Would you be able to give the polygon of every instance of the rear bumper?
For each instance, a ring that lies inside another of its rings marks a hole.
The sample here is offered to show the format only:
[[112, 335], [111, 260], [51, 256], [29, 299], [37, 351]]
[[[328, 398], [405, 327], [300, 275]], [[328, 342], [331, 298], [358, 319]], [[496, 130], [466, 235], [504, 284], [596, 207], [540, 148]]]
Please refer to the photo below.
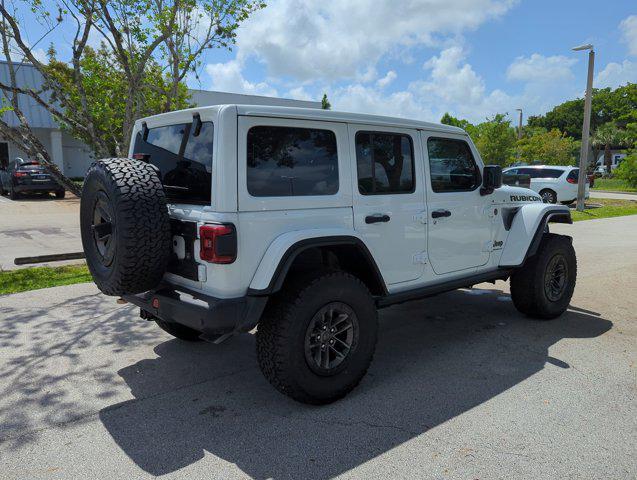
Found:
[[14, 184], [13, 187], [14, 191], [19, 193], [30, 192], [54, 192], [63, 190], [63, 188], [58, 185], [54, 183], [44, 183], [42, 184]]
[[138, 306], [143, 310], [164, 321], [181, 324], [206, 334], [217, 335], [235, 332], [248, 332], [256, 326], [267, 301], [267, 297], [247, 296], [228, 299], [221, 299], [185, 289], [181, 287], [165, 284], [154, 290], [135, 295], [127, 295], [123, 297], [127, 301]]

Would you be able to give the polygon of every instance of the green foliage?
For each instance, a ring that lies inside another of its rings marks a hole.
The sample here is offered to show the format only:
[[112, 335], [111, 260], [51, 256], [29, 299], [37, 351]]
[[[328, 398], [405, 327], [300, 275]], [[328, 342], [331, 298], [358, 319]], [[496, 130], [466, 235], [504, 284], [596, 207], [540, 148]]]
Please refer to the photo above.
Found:
[[[604, 124], [613, 121], [619, 128], [624, 129], [631, 123], [637, 123], [637, 83], [630, 83], [614, 90], [609, 88], [601, 89], [594, 89], [592, 99], [591, 130], [595, 130]], [[584, 99], [577, 99], [567, 101], [555, 107], [544, 115], [530, 116], [527, 124], [532, 127], [540, 127], [551, 130], [556, 128], [567, 135], [576, 139], [581, 139], [583, 119]]]
[[471, 131], [475, 128], [468, 120], [463, 119], [459, 119], [450, 115], [449, 113], [445, 113], [442, 117], [440, 123], [461, 128], [466, 131], [471, 135]]
[[524, 129], [525, 136], [517, 141], [517, 146], [516, 150], [519, 156], [518, 160], [529, 164], [536, 163], [551, 165], [575, 165], [576, 155], [579, 149], [579, 143], [562, 133], [557, 128], [547, 132], [545, 129], [537, 128]]
[[[106, 148], [96, 144], [94, 137], [84, 130], [80, 130], [68, 124], [61, 122], [62, 127], [73, 136], [80, 139], [91, 147], [96, 157], [122, 155], [117, 150], [125, 143], [121, 137], [125, 120], [128, 83], [122, 70], [109, 49], [103, 45], [97, 51], [87, 46], [80, 63], [82, 75], [82, 85], [86, 95], [87, 107], [97, 135]], [[140, 86], [135, 93], [142, 100], [138, 103], [136, 118], [165, 112], [172, 82], [154, 60], [150, 59], [147, 63]], [[46, 67], [49, 79], [62, 85], [68, 96], [62, 104], [67, 115], [72, 118], [79, 112], [83, 111], [81, 104], [82, 98], [73, 77], [74, 71], [67, 63], [57, 60], [53, 51]], [[191, 106], [188, 101], [189, 96], [187, 88], [183, 83], [179, 83], [176, 98], [172, 98], [170, 104], [175, 109], [187, 108]]]
[[594, 183], [593, 190], [607, 191], [628, 192], [637, 192], [637, 187], [631, 187], [628, 182], [622, 179], [616, 177], [614, 178], [596, 178]]
[[515, 131], [511, 124], [510, 120], [506, 120], [505, 114], [497, 114], [492, 118], [477, 125], [472, 129], [467, 130], [476, 145], [485, 165], [496, 165], [505, 166], [509, 163], [512, 156], [516, 140]]
[[321, 101], [321, 108], [325, 110], [330, 110], [331, 108], [331, 104], [329, 101], [326, 93], [324, 93], [324, 94]]
[[629, 186], [633, 188], [637, 188], [637, 147], [632, 153], [625, 158], [623, 160], [620, 164], [615, 171], [616, 177], [620, 179], [625, 181]]
[[591, 203], [601, 203], [603, 207], [587, 209], [582, 212], [576, 211], [572, 211], [571, 214], [573, 221], [577, 222], [578, 221], [622, 216], [633, 215], [637, 215], [637, 201], [631, 200], [607, 199], [600, 199], [596, 198], [591, 201]]
[[602, 125], [595, 130], [592, 139], [592, 144], [598, 147], [629, 146], [629, 136], [626, 131], [618, 127], [615, 122], [609, 122]]
[[0, 295], [8, 294], [38, 289], [71, 284], [91, 282], [92, 278], [85, 263], [80, 265], [71, 265], [56, 267], [36, 267], [5, 271], [0, 271]]

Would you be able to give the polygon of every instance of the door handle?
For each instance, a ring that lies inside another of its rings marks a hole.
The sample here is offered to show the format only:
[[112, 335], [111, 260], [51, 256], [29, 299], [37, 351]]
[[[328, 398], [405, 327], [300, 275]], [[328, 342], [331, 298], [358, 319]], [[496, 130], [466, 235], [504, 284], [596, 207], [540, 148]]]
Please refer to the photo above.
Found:
[[449, 217], [451, 216], [451, 212], [448, 210], [443, 209], [439, 209], [432, 212], [431, 216], [434, 218]]
[[369, 215], [365, 217], [365, 223], [368, 224], [385, 222], [389, 222], [390, 220], [390, 216], [386, 214], [376, 214], [372, 215]]

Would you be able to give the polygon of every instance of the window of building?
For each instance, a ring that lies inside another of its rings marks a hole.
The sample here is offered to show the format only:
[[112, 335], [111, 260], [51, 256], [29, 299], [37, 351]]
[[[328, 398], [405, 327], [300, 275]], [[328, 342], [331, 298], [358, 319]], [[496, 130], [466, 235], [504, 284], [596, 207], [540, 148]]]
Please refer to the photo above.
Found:
[[415, 187], [413, 160], [413, 144], [410, 136], [403, 134], [376, 132], [358, 132], [355, 137], [359, 193], [364, 195], [385, 194], [400, 194], [413, 192]]
[[467, 142], [462, 140], [446, 138], [430, 138], [427, 142], [432, 190], [436, 192], [472, 191], [481, 184], [481, 175], [470, 148]]
[[247, 187], [249, 194], [256, 197], [273, 196], [289, 196], [332, 195], [337, 193], [339, 187], [338, 164], [336, 136], [333, 131], [321, 129], [272, 126], [254, 126], [247, 133]]

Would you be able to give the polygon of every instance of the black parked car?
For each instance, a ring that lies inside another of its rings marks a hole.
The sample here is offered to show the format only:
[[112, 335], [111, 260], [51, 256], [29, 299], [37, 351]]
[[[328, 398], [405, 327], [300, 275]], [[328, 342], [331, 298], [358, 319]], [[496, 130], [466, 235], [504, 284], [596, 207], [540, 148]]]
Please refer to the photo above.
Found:
[[7, 168], [0, 167], [0, 194], [4, 195], [9, 194], [11, 199], [17, 199], [21, 194], [32, 193], [54, 193], [57, 199], [64, 198], [65, 194], [64, 188], [54, 181], [50, 174], [46, 171], [45, 167], [36, 162], [18, 158], [9, 164]]

